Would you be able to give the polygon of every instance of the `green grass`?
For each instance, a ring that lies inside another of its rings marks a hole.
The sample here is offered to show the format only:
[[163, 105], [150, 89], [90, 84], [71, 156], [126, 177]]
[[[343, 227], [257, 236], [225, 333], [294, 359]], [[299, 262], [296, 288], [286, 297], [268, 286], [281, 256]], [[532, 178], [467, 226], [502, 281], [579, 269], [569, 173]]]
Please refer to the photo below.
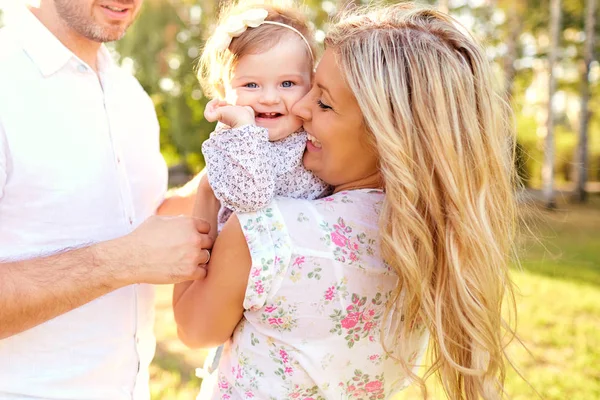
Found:
[[[587, 206], [577, 206], [560, 203], [558, 211], [550, 212], [531, 207], [523, 212], [525, 221], [534, 234], [526, 233], [520, 245], [521, 269], [513, 269], [513, 278], [519, 289], [517, 333], [527, 349], [515, 342], [508, 349], [514, 362], [527, 381], [523, 381], [514, 371], [509, 371], [506, 387], [512, 399], [521, 400], [541, 398], [551, 400], [589, 400], [600, 399], [600, 197], [595, 196]], [[197, 394], [200, 380], [194, 376], [194, 368], [202, 365], [205, 353], [187, 349], [177, 341], [170, 306], [170, 287], [159, 287], [157, 299], [157, 355], [151, 367], [152, 381], [151, 387], [154, 400], [191, 399]], [[416, 388], [410, 388], [396, 400], [418, 399], [422, 397]], [[433, 382], [428, 382], [430, 400], [444, 399]]]

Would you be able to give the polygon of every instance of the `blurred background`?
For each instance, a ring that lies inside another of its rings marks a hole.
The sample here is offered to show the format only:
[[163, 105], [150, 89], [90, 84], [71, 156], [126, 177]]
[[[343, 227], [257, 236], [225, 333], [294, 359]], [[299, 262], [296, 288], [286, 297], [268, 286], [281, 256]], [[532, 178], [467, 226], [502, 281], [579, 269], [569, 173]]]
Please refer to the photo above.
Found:
[[[485, 45], [498, 77], [498, 85], [511, 101], [515, 112], [517, 151], [516, 167], [525, 187], [519, 194], [524, 222], [519, 247], [520, 266], [515, 265], [513, 277], [520, 290], [517, 299], [519, 314], [517, 332], [523, 344], [515, 342], [508, 348], [515, 365], [526, 381], [513, 370], [508, 375], [507, 392], [514, 399], [600, 399], [600, 142], [599, 93], [600, 67], [598, 60], [598, 0], [421, 0], [453, 15]], [[161, 147], [170, 169], [170, 185], [179, 186], [205, 165], [199, 149], [214, 126], [203, 120], [205, 99], [196, 78], [195, 66], [205, 38], [213, 31], [219, 0], [146, 0], [139, 18], [120, 42], [108, 44], [120, 65], [133, 73], [153, 99], [161, 126]], [[156, 332], [158, 339], [157, 354], [152, 366], [152, 392], [154, 400], [193, 399], [201, 382], [193, 371], [201, 366], [206, 352], [188, 350], [178, 341], [170, 309], [171, 286], [158, 287]], [[316, 29], [317, 39], [322, 41], [330, 20], [341, 8], [362, 3], [358, 0], [305, 0], [306, 10]], [[20, 0], [0, 0], [0, 27], [8, 17], [6, 6]], [[416, 390], [411, 389], [397, 399], [421, 398]], [[444, 399], [432, 383], [429, 399]]]

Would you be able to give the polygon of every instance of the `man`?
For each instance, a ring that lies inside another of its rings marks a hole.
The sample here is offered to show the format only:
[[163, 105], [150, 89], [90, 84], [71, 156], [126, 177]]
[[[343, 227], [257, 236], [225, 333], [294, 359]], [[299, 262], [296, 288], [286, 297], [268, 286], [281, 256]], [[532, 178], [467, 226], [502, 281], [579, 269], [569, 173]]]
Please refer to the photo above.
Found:
[[[165, 196], [167, 172], [159, 151], [157, 119], [151, 102], [136, 80], [115, 66], [102, 43], [119, 39], [134, 20], [143, 0], [41, 0], [39, 7], [20, 10], [0, 32], [0, 399], [149, 399], [147, 368], [154, 353], [152, 284], [168, 284], [204, 277], [212, 243], [207, 223], [187, 217], [161, 217], [153, 215]], [[168, 199], [161, 208], [178, 214], [189, 202], [175, 203]]]

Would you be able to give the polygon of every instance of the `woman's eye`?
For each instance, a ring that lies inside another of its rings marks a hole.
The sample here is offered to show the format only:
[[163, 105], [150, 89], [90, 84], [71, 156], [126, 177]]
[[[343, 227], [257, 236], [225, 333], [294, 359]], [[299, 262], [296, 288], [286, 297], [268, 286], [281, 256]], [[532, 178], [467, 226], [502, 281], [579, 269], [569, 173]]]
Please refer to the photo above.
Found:
[[256, 88], [259, 86], [255, 83], [248, 83], [244, 85], [244, 87], [251, 88]]
[[332, 107], [327, 105], [328, 104], [323, 103], [321, 100], [317, 100], [317, 103], [320, 108], [324, 110], [332, 109]]
[[290, 88], [294, 86], [294, 82], [290, 81], [285, 81], [281, 83], [284, 88]]

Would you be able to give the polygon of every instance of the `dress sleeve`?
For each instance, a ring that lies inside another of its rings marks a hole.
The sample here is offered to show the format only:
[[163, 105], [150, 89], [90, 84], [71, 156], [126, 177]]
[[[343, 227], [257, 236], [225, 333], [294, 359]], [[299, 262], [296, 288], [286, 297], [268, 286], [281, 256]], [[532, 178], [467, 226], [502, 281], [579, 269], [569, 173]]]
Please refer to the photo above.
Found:
[[243, 305], [244, 309], [250, 311], [255, 311], [263, 307], [269, 298], [273, 296], [279, 289], [286, 274], [291, 258], [292, 251], [291, 240], [284, 220], [276, 201], [272, 201], [266, 208], [256, 212], [237, 214], [241, 226], [247, 242], [251, 257], [252, 263]]
[[276, 185], [276, 196], [287, 197], [312, 200], [326, 196], [332, 193], [332, 188], [313, 173], [305, 168], [302, 161], [304, 152], [306, 147], [307, 135], [305, 131], [298, 131], [273, 145], [274, 150], [279, 157], [278, 164], [284, 167], [279, 168]]
[[313, 200], [328, 196], [333, 193], [333, 187], [324, 182], [310, 171], [306, 170], [300, 163], [300, 165], [291, 170], [288, 171], [278, 178], [282, 184], [282, 196], [298, 199], [304, 199]]
[[236, 212], [250, 212], [258, 210], [266, 206], [274, 198], [276, 174], [272, 152], [272, 144], [268, 141], [268, 130], [251, 124], [238, 128], [224, 129], [213, 132], [208, 140], [203, 143], [202, 150], [206, 163], [209, 182], [214, 191], [216, 197], [220, 200], [222, 205]]

